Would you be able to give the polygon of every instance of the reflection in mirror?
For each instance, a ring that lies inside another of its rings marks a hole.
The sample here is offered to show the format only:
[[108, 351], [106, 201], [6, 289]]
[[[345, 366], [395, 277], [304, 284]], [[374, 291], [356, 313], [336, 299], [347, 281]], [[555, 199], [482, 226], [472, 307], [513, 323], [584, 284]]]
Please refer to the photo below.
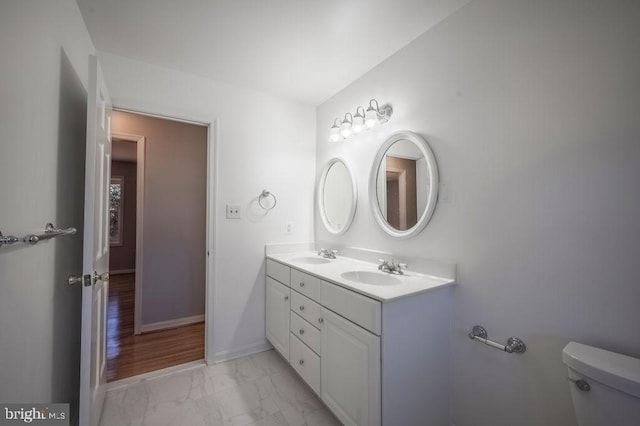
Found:
[[385, 231], [393, 236], [404, 237], [414, 235], [424, 227], [432, 215], [437, 196], [437, 170], [434, 157], [427, 143], [418, 135], [408, 132], [400, 132], [391, 136], [380, 149], [373, 166], [371, 184], [375, 190], [371, 202], [376, 218]]
[[321, 218], [327, 230], [332, 233], [336, 234], [340, 234], [346, 231], [352, 222], [355, 213], [356, 203], [356, 184], [351, 171], [343, 160], [335, 158], [328, 163], [323, 172], [319, 182], [318, 195], [318, 204]]
[[419, 217], [425, 209], [430, 184], [427, 172], [427, 163], [425, 157], [415, 144], [407, 140], [399, 140], [388, 149], [385, 155], [385, 160], [380, 163], [377, 181], [377, 197], [382, 215], [391, 226], [398, 230], [408, 230], [416, 225]]

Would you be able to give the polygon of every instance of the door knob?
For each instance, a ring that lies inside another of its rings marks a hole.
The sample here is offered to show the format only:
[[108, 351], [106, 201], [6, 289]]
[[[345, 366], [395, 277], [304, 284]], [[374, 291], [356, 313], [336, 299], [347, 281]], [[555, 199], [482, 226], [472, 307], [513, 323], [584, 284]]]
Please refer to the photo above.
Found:
[[82, 284], [85, 286], [90, 286], [92, 282], [91, 277], [91, 275], [87, 274], [88, 275], [80, 276], [70, 275], [68, 278], [68, 283], [69, 285]]

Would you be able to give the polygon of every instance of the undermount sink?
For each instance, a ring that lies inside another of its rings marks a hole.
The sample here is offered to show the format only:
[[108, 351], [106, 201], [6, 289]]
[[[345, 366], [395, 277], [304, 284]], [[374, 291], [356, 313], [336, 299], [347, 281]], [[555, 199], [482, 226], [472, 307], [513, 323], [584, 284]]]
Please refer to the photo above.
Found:
[[358, 282], [364, 284], [385, 286], [383, 285], [395, 285], [400, 284], [403, 282], [397, 278], [382, 272], [366, 271], [349, 271], [341, 274], [341, 277], [347, 280]]
[[325, 264], [330, 262], [328, 259], [324, 258], [308, 256], [302, 256], [304, 257], [299, 257], [292, 259], [292, 262], [295, 262], [303, 264]]

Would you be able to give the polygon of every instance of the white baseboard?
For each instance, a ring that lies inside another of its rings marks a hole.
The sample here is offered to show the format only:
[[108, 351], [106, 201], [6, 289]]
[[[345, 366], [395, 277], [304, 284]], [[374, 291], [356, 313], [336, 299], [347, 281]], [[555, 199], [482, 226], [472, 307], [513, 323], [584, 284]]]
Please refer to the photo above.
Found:
[[136, 272], [135, 268], [133, 269], [114, 270], [108, 272], [111, 275], [117, 275], [134, 273]]
[[195, 323], [203, 322], [205, 319], [205, 315], [198, 315], [194, 316], [183, 318], [141, 325], [140, 330], [141, 333], [145, 333], [149, 332], [178, 327]]
[[241, 348], [239, 348], [223, 351], [218, 352], [214, 354], [213, 361], [214, 364], [261, 352], [272, 349], [273, 347], [268, 341], [264, 340]]

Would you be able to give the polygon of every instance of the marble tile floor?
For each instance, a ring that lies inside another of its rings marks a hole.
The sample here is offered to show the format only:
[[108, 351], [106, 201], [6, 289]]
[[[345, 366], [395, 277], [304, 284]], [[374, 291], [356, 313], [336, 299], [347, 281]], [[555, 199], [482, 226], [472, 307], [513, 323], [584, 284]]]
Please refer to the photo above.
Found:
[[210, 366], [205, 365], [159, 377], [146, 379], [141, 382], [107, 391], [100, 426], [189, 426], [222, 425], [238, 426], [251, 425], [269, 426], [273, 425], [308, 426], [341, 425], [339, 421], [334, 417], [286, 362], [273, 350], [263, 352]]

